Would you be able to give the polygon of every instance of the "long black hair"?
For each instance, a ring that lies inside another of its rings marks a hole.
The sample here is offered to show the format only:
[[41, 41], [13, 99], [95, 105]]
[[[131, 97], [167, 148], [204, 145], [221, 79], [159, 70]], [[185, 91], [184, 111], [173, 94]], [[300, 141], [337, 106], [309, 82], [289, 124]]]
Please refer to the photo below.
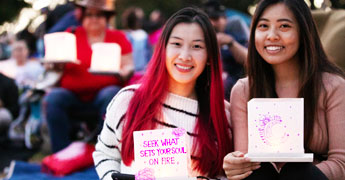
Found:
[[327, 72], [340, 75], [340, 76], [345, 77], [344, 73], [335, 65], [329, 61], [323, 48], [314, 22], [309, 8], [303, 0], [262, 0], [258, 5], [252, 20], [248, 52], [247, 71], [249, 80], [250, 92], [250, 98], [274, 98], [278, 96], [275, 90], [275, 78], [273, 69], [270, 64], [263, 60], [263, 59], [257, 51], [255, 45], [255, 31], [260, 18], [267, 7], [280, 3], [284, 4], [294, 15], [300, 30], [299, 35], [300, 43], [298, 51], [299, 63], [301, 73], [300, 82], [300, 88], [298, 93], [298, 97], [304, 97], [304, 121], [305, 147], [308, 148], [312, 138], [314, 126], [317, 118], [317, 109], [321, 91], [324, 87], [322, 80], [322, 73]]

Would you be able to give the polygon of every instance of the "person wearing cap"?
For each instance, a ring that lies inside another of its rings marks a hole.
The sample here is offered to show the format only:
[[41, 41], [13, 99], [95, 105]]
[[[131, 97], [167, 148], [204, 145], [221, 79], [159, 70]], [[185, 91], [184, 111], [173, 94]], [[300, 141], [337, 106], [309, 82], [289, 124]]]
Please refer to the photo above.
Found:
[[[76, 1], [76, 5], [82, 8], [81, 26], [68, 29], [67, 31], [74, 33], [76, 37], [77, 47], [77, 57], [81, 64], [68, 63], [63, 66], [60, 63], [59, 69], [63, 69], [63, 73], [59, 83], [59, 87], [54, 88], [46, 94], [43, 100], [43, 111], [48, 125], [53, 153], [56, 152], [68, 146], [71, 142], [70, 134], [72, 130], [72, 124], [76, 123], [70, 118], [71, 114], [78, 114], [85, 113], [89, 114], [93, 111], [97, 111], [97, 122], [99, 129], [102, 127], [104, 115], [108, 104], [112, 98], [120, 89], [123, 85], [132, 75], [134, 68], [132, 56], [132, 48], [130, 43], [126, 38], [125, 34], [120, 31], [108, 29], [108, 24], [111, 17], [114, 13], [114, 0], [83, 0]], [[121, 50], [121, 68], [117, 76], [111, 75], [91, 74], [88, 70], [91, 64], [91, 58], [92, 52], [91, 45], [98, 42], [115, 43], [120, 44]]]
[[203, 9], [207, 14], [217, 33], [217, 39], [219, 44], [221, 48], [221, 53], [223, 65], [223, 74], [225, 94], [225, 99], [229, 100], [232, 87], [236, 83], [238, 79], [244, 77], [244, 66], [247, 56], [247, 48], [246, 48], [249, 38], [249, 28], [241, 17], [237, 16], [233, 16], [229, 19], [226, 15], [226, 10], [225, 6], [221, 5], [218, 0], [210, 0], [203, 4]]

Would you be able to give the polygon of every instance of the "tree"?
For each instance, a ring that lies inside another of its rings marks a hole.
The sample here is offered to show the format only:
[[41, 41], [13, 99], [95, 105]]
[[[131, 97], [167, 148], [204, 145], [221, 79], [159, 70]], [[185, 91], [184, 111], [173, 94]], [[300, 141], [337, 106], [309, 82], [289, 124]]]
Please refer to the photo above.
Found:
[[29, 7], [29, 5], [22, 0], [1, 0], [0, 3], [0, 25], [7, 21], [13, 21], [19, 14], [20, 10], [24, 7]]

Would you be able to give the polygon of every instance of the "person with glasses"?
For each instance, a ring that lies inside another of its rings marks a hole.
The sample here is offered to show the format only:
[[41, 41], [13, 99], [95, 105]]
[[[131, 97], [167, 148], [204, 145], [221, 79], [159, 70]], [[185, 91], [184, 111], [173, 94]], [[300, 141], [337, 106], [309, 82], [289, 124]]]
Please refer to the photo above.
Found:
[[96, 149], [93, 155], [95, 166], [100, 179], [109, 180], [114, 173], [134, 174], [133, 164], [134, 160], [134, 147], [133, 132], [142, 130], [172, 128], [184, 128], [187, 132], [188, 145], [192, 160], [189, 164], [189, 176], [194, 177], [201, 176], [213, 178], [224, 175], [222, 167], [223, 159], [226, 154], [232, 151], [231, 132], [228, 115], [224, 108], [229, 104], [224, 100], [223, 87], [221, 75], [222, 71], [216, 35], [214, 29], [207, 16], [203, 11], [195, 8], [184, 8], [171, 16], [164, 26], [163, 30], [152, 58], [141, 83], [123, 88], [113, 99], [108, 106], [104, 125], [96, 145]]
[[[76, 123], [68, 116], [71, 114], [95, 112], [98, 114], [97, 121], [100, 127], [102, 127], [103, 119], [107, 105], [115, 94], [119, 91], [124, 82], [129, 79], [134, 69], [132, 57], [132, 48], [130, 43], [126, 38], [124, 33], [116, 30], [110, 30], [108, 27], [109, 20], [114, 14], [114, 1], [104, 0], [82, 0], [76, 2], [76, 5], [82, 8], [81, 26], [68, 29], [67, 31], [74, 33], [76, 37], [77, 47], [77, 57], [80, 61], [80, 64], [67, 63], [62, 67], [63, 73], [59, 83], [59, 87], [53, 89], [45, 96], [43, 101], [44, 113], [49, 129], [52, 147], [52, 151], [56, 152], [68, 146], [71, 142], [70, 134], [72, 130], [72, 124]], [[89, 73], [88, 70], [90, 68], [92, 51], [91, 45], [99, 42], [116, 43], [120, 45], [121, 49], [121, 68], [118, 76], [93, 74]]]

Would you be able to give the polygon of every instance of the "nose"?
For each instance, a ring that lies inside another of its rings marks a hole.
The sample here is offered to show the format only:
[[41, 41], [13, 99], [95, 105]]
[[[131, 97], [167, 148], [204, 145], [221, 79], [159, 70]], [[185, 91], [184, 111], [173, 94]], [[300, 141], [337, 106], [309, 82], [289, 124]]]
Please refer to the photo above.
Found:
[[276, 29], [277, 28], [270, 28], [269, 33], [268, 31], [267, 39], [271, 41], [274, 41], [279, 40], [279, 35]]
[[181, 48], [180, 54], [179, 54], [178, 58], [181, 60], [186, 61], [190, 61], [191, 60], [191, 56], [190, 51], [188, 48]]

